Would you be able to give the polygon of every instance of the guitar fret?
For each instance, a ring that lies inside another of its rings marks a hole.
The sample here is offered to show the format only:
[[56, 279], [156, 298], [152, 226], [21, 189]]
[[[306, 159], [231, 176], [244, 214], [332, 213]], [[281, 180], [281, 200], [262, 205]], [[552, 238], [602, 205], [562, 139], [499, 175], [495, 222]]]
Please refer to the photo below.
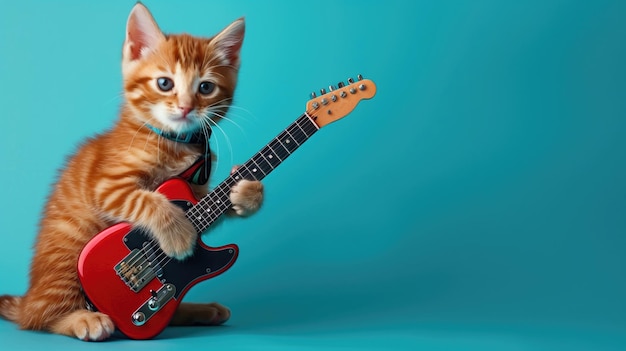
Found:
[[280, 159], [282, 161], [287, 158], [290, 154], [290, 153], [284, 146], [280, 141], [280, 140], [276, 138], [269, 144], [268, 143], [268, 147], [272, 149], [273, 151]]
[[249, 180], [259, 180], [255, 178], [253, 173], [252, 170], [245, 164], [241, 166], [240, 166], [235, 174], [235, 175], [239, 175], [241, 178]]
[[312, 136], [318, 129], [318, 127], [311, 121], [312, 120], [305, 115], [304, 116], [296, 121], [296, 123], [303, 131], [307, 136], [308, 137]]
[[230, 189], [237, 183], [243, 179], [254, 180], [261, 180], [270, 173], [319, 129], [307, 115], [302, 115], [286, 129], [280, 133], [256, 154], [241, 166], [221, 183], [210, 193], [187, 211], [187, 216], [199, 233], [203, 232], [225, 212], [231, 208], [230, 195]]
[[[299, 147], [300, 143], [298, 143], [298, 141], [290, 131], [289, 128], [285, 130], [285, 133], [289, 136], [291, 140], [298, 144]], [[289, 140], [288, 138], [287, 140]]]
[[308, 139], [308, 138], [302, 130], [296, 125], [296, 126], [289, 131], [289, 133], [298, 144], [299, 145], [303, 144], [302, 143]]
[[270, 173], [275, 167], [268, 161], [262, 153], [258, 153], [252, 158], [257, 165], [262, 169], [265, 174], [266, 175]]
[[259, 165], [257, 162], [255, 162], [254, 158], [251, 158], [249, 162], [245, 164], [251, 163], [247, 168], [251, 170], [256, 179], [261, 179], [267, 175]]
[[266, 145], [261, 151], [260, 153], [265, 159], [272, 167], [273, 168], [275, 168], [283, 161], [269, 145]]
[[288, 133], [286, 129], [279, 135], [278, 139], [281, 144], [287, 151], [290, 154], [299, 146]]
[[294, 127], [297, 127], [296, 133], [300, 135], [302, 135], [302, 139], [305, 140], [307, 140], [310, 136], [306, 131], [300, 124], [301, 121], [299, 119], [294, 125]]

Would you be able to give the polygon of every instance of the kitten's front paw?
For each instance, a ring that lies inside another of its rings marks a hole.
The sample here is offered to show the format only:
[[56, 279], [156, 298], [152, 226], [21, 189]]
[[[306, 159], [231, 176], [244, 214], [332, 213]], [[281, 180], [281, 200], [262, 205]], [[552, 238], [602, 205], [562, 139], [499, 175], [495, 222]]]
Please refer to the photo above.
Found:
[[67, 315], [60, 318], [51, 326], [51, 330], [56, 333], [76, 337], [81, 340], [86, 341], [100, 341], [109, 338], [115, 329], [115, 325], [109, 316], [98, 312], [92, 312], [85, 310], [77, 310]]
[[169, 256], [181, 260], [191, 255], [193, 252], [197, 238], [197, 232], [191, 223], [186, 217], [184, 213], [180, 208], [176, 208], [178, 211], [171, 215], [163, 229], [159, 231], [155, 236], [156, 236], [162, 250]]
[[231, 190], [230, 197], [232, 205], [232, 210], [239, 216], [249, 215], [258, 210], [262, 203], [263, 199], [263, 184], [259, 181], [244, 180], [239, 181]]

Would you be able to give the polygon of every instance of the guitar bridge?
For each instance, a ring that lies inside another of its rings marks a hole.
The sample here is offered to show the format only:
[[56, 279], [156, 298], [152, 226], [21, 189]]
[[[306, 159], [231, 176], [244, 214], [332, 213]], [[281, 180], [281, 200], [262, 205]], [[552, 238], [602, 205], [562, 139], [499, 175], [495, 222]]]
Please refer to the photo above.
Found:
[[141, 249], [134, 249], [121, 261], [114, 267], [116, 273], [125, 284], [134, 292], [138, 292], [150, 282], [153, 278], [162, 273], [160, 267], [155, 267], [154, 260], [154, 252], [147, 244]]

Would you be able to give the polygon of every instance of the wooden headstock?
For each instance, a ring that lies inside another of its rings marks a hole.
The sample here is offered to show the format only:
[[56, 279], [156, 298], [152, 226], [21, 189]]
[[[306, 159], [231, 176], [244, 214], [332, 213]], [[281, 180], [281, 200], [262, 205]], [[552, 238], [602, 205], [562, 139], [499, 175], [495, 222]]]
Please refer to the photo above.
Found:
[[307, 102], [306, 111], [316, 124], [320, 128], [330, 123], [340, 119], [349, 114], [361, 100], [372, 98], [376, 92], [376, 86], [373, 81], [364, 78], [359, 74], [356, 82], [352, 78], [348, 79], [348, 86], [341, 82], [336, 87], [330, 86], [328, 92], [324, 89], [320, 89], [321, 95], [317, 96], [312, 92], [312, 99]]

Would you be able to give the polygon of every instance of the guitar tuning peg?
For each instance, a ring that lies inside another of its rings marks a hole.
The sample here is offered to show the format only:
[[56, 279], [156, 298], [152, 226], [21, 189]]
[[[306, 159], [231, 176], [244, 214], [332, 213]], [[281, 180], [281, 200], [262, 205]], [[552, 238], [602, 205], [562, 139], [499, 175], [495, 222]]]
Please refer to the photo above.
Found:
[[349, 84], [353, 84], [354, 83], [354, 79], [353, 78], [349, 78], [348, 81]]
[[310, 99], [315, 99], [316, 97], [316, 93], [315, 92], [311, 92], [310, 97], [312, 98]]
[[342, 82], [339, 82], [337, 85], [339, 89], [344, 87], [346, 85]]
[[359, 81], [363, 80], [363, 77], [360, 73], [359, 75], [358, 73], [357, 78]]
[[330, 89], [327, 91], [332, 92], [334, 89], [333, 85], [329, 85], [328, 89]]
[[326, 94], [326, 90], [323, 88], [321, 89], [320, 90], [320, 94], [322, 95]]

